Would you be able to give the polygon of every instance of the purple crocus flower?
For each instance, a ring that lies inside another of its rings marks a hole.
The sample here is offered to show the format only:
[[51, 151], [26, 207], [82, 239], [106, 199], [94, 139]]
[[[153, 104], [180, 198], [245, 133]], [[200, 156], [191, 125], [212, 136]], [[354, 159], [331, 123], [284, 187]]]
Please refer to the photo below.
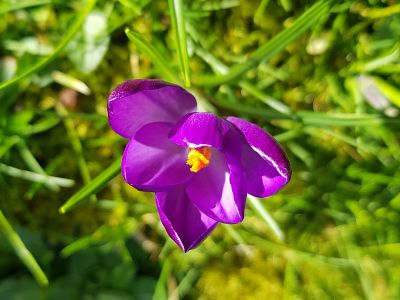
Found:
[[123, 153], [122, 174], [127, 183], [139, 190], [155, 192], [156, 204], [161, 221], [170, 237], [186, 252], [195, 247], [220, 223], [238, 223], [243, 220], [247, 193], [259, 197], [266, 197], [275, 193], [289, 181], [291, 173], [289, 163], [283, 151], [275, 140], [259, 127], [247, 121], [235, 117], [221, 118], [206, 112], [197, 112], [195, 98], [188, 92], [179, 86], [158, 80], [127, 80], [115, 88], [110, 95], [108, 101], [108, 114], [110, 126], [116, 133], [130, 140]]

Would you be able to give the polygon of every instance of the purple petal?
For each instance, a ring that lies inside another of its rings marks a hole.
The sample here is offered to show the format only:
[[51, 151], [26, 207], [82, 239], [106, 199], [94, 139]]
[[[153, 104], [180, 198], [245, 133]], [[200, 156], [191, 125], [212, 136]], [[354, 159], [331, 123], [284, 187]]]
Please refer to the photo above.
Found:
[[232, 127], [228, 122], [210, 113], [200, 112], [187, 115], [180, 120], [170, 134], [170, 139], [177, 144], [185, 147], [196, 148], [207, 146], [213, 147], [219, 149], [223, 148], [223, 137]]
[[243, 152], [243, 166], [245, 170], [247, 179], [247, 192], [252, 195], [259, 197], [266, 197], [275, 193], [286, 184], [290, 181], [291, 171], [289, 162], [283, 150], [273, 137], [256, 125], [242, 119], [230, 117], [226, 119], [232, 123], [242, 132], [253, 151], [249, 148]]
[[209, 217], [223, 223], [238, 223], [243, 220], [246, 201], [246, 189], [245, 178], [239, 162], [232, 161], [228, 163], [223, 153], [213, 148], [209, 165], [198, 172], [187, 184], [187, 193], [193, 204]]
[[192, 148], [197, 148], [207, 146], [213, 148], [209, 165], [198, 172], [187, 185], [187, 192], [192, 202], [204, 213], [208, 216], [220, 222], [227, 223], [237, 223], [243, 221], [246, 196], [246, 185], [244, 173], [241, 167], [241, 153], [243, 146], [249, 147], [245, 139], [238, 129], [229, 122], [210, 113], [194, 113], [187, 115], [179, 121], [170, 135], [171, 140], [179, 145]]
[[172, 128], [172, 124], [159, 122], [148, 124], [139, 129], [135, 135], [129, 142], [125, 149], [122, 162], [122, 173], [127, 183], [140, 190], [151, 191], [162, 191], [186, 182], [195, 174], [191, 172], [186, 164], [187, 154], [187, 149], [172, 143], [168, 138], [168, 134]]
[[146, 79], [140, 79], [136, 80], [128, 80], [116, 87], [111, 93], [108, 99], [108, 117], [110, 125], [114, 131], [125, 138], [129, 138], [134, 135], [137, 130], [148, 123], [159, 122], [166, 122], [175, 123], [183, 116], [188, 113], [196, 111], [196, 100], [192, 95], [179, 86], [158, 80]]
[[218, 223], [201, 212], [190, 202], [183, 185], [172, 190], [164, 192], [157, 192], [155, 195], [157, 208], [160, 216], [160, 219], [168, 234], [183, 251], [187, 252], [197, 246], [204, 238], [208, 236]]

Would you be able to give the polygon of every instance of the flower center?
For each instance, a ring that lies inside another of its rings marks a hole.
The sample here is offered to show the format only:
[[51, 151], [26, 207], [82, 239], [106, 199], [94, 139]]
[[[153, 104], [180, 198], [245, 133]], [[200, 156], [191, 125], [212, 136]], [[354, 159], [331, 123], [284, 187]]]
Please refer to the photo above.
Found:
[[190, 148], [188, 150], [188, 155], [187, 159], [186, 164], [191, 166], [190, 171], [195, 172], [195, 173], [202, 169], [203, 168], [208, 166], [210, 162], [211, 155], [211, 151], [210, 147], [203, 147], [198, 149]]

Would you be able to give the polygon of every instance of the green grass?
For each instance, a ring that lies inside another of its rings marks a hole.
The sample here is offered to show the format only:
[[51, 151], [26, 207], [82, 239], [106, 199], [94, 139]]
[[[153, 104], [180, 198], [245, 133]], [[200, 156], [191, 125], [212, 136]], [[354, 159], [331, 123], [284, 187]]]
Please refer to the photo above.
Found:
[[[381, 0], [303, 1], [170, 0], [160, 1], [76, 1], [70, 2], [25, 0], [20, 2], [6, 1], [0, 7], [0, 224], [0, 299], [110, 298], [129, 299], [264, 299], [266, 294], [271, 299], [398, 299], [400, 279], [400, 162], [400, 104], [399, 4]], [[267, 199], [248, 197], [245, 220], [242, 224], [221, 226], [195, 250], [185, 254], [168, 238], [159, 221], [152, 194], [138, 192], [124, 182], [120, 174], [121, 156], [125, 143], [107, 125], [106, 102], [110, 89], [129, 78], [158, 78], [188, 87], [195, 94], [201, 108], [225, 116], [233, 115], [250, 120], [274, 135], [288, 154], [293, 170], [293, 179], [280, 193]]]

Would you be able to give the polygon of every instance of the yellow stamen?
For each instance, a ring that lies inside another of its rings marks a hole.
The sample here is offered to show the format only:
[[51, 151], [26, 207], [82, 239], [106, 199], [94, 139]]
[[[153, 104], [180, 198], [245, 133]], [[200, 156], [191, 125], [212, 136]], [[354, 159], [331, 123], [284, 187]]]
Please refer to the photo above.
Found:
[[197, 149], [191, 148], [189, 148], [188, 156], [186, 164], [191, 166], [190, 171], [195, 172], [195, 173], [202, 169], [203, 168], [208, 166], [210, 162], [211, 154], [211, 149], [208, 147], [204, 147], [202, 148]]

